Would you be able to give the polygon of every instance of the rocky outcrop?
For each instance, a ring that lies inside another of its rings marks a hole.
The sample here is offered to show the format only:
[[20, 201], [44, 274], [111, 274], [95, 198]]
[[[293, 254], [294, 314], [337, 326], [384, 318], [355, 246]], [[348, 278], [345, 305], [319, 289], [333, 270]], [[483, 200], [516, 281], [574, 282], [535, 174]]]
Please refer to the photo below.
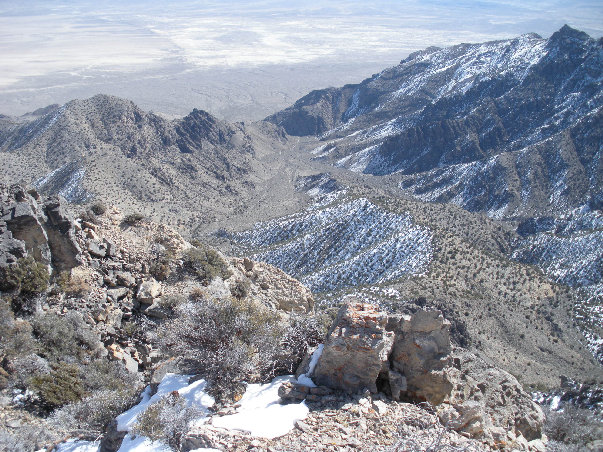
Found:
[[[399, 399], [404, 391], [401, 386], [399, 375], [404, 376], [406, 387], [405, 391], [407, 395], [415, 399], [426, 400], [433, 404], [440, 404], [453, 387], [443, 369], [449, 365], [450, 361], [451, 344], [449, 331], [451, 323], [444, 319], [440, 312], [419, 310], [412, 316], [391, 317], [388, 325], [396, 334], [390, 360], [391, 364], [388, 377], [394, 398]], [[399, 386], [401, 391], [396, 391]]]
[[446, 375], [452, 386], [450, 393], [438, 411], [442, 423], [460, 431], [464, 431], [489, 443], [505, 447], [523, 439], [527, 442], [537, 440], [541, 437], [541, 431], [544, 420], [544, 416], [537, 404], [533, 402], [531, 396], [525, 392], [516, 378], [507, 372], [493, 366], [471, 353], [463, 350], [455, 350], [452, 355], [453, 366], [445, 368]]
[[472, 353], [462, 349], [452, 349], [449, 332], [450, 324], [439, 311], [418, 310], [412, 315], [387, 315], [376, 308], [357, 299], [348, 299], [339, 312], [325, 340], [323, 349], [312, 372], [306, 359], [304, 371], [319, 387], [302, 389], [303, 381], [283, 387], [279, 394], [286, 400], [317, 400], [322, 394], [331, 398], [329, 388], [355, 394], [365, 389], [375, 394], [379, 388], [396, 400], [425, 401], [436, 407], [436, 412], [443, 425], [481, 440], [493, 447], [508, 449], [540, 450], [542, 445], [540, 439], [544, 417], [542, 412], [512, 375], [487, 363]]
[[18, 259], [29, 256], [59, 271], [70, 270], [81, 263], [80, 254], [80, 248], [75, 238], [75, 225], [58, 198], [54, 197], [43, 200], [35, 190], [29, 190], [17, 185], [0, 185], [0, 266], [4, 267], [16, 263]]
[[246, 281], [250, 284], [249, 289], [250, 295], [255, 299], [272, 308], [287, 312], [298, 312], [308, 313], [314, 309], [314, 299], [310, 290], [297, 280], [275, 266], [261, 262], [256, 262], [249, 259], [231, 258], [230, 262], [234, 276], [228, 279], [231, 290], [237, 281]]
[[314, 370], [312, 377], [317, 384], [344, 390], [348, 392], [354, 392], [367, 388], [373, 392], [377, 392], [377, 378], [382, 370], [388, 368], [388, 356], [391, 350], [394, 337], [393, 333], [386, 331], [387, 315], [378, 311], [373, 305], [363, 303], [359, 301], [354, 301], [342, 306], [327, 336], [322, 353]]

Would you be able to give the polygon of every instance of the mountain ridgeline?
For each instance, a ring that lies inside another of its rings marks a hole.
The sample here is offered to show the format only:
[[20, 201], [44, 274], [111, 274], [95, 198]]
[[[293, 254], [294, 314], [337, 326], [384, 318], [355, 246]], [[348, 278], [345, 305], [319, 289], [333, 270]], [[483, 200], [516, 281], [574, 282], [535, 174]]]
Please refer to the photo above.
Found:
[[452, 202], [472, 211], [484, 211], [497, 218], [506, 219], [559, 214], [583, 205], [599, 210], [603, 201], [601, 149], [602, 133], [602, 43], [577, 30], [565, 26], [546, 40], [531, 33], [511, 40], [474, 44], [464, 44], [442, 49], [433, 47], [410, 55], [397, 66], [385, 70], [358, 84], [312, 92], [288, 108], [266, 119], [281, 126], [292, 136], [318, 135], [323, 144], [313, 151], [315, 158], [353, 171], [376, 175], [398, 174], [400, 185], [407, 192], [425, 201]]
[[228, 124], [203, 111], [195, 110], [182, 119], [168, 120], [156, 114], [144, 112], [130, 101], [106, 95], [98, 95], [89, 99], [72, 101], [60, 107], [55, 106], [24, 118], [2, 118], [0, 130], [0, 159], [6, 169], [5, 177], [8, 181], [23, 180], [34, 183], [44, 193], [61, 195], [71, 202], [82, 203], [96, 198], [113, 199], [125, 210], [138, 210], [165, 220], [171, 210], [184, 211], [184, 205], [189, 206], [187, 215], [182, 215], [183, 223], [192, 216], [218, 212], [224, 207], [214, 201], [219, 198], [233, 200], [245, 195], [255, 151], [249, 134], [241, 124]]

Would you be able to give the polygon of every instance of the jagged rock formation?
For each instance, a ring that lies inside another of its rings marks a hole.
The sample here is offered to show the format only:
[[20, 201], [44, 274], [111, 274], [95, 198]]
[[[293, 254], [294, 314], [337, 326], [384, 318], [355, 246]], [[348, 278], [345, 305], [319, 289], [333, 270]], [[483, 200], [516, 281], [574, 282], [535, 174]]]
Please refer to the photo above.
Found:
[[56, 198], [50, 198], [44, 201], [34, 189], [27, 191], [22, 187], [14, 185], [10, 186], [0, 184], [0, 265], [4, 268], [12, 264], [16, 264], [18, 259], [30, 256], [37, 261], [61, 271], [72, 269], [81, 263], [79, 246], [75, 238], [75, 231], [72, 220], [65, 210], [65, 206]]
[[[367, 389], [375, 394], [378, 384], [396, 400], [427, 401], [436, 406], [438, 415], [444, 424], [455, 430], [468, 433], [492, 446], [504, 449], [517, 447], [518, 442], [528, 449], [541, 450], [540, 438], [544, 417], [542, 412], [512, 375], [487, 363], [473, 354], [461, 349], [453, 350], [449, 334], [450, 323], [437, 311], [419, 310], [412, 315], [388, 316], [374, 306], [358, 300], [347, 300], [340, 310], [326, 338], [324, 346], [313, 371], [302, 369], [318, 384], [352, 393]], [[299, 394], [317, 395], [313, 388], [303, 391], [299, 386], [283, 390], [282, 396], [295, 398]], [[329, 392], [319, 388], [319, 392], [330, 397]]]
[[393, 339], [393, 334], [386, 331], [387, 317], [384, 313], [378, 312], [374, 306], [366, 305], [360, 302], [350, 303], [341, 308], [329, 332], [321, 355], [311, 376], [317, 384], [353, 392], [367, 388], [373, 392], [377, 392], [376, 381], [384, 366], [387, 368], [387, 360], [392, 347]]

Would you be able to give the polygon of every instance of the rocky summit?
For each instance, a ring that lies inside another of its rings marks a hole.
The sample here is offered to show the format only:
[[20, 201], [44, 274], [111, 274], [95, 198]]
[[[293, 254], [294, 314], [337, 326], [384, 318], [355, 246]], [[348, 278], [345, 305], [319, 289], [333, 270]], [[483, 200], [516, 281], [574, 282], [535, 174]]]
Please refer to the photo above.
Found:
[[262, 121], [231, 124], [197, 108], [180, 119], [144, 111], [128, 100], [105, 95], [49, 106], [22, 116], [0, 116], [0, 383], [0, 449], [12, 451], [254, 450], [258, 451], [353, 450], [540, 451], [601, 450], [603, 331], [603, 227], [601, 181], [602, 42], [566, 25], [547, 39], [531, 33], [508, 40], [425, 49], [359, 83], [314, 91]]

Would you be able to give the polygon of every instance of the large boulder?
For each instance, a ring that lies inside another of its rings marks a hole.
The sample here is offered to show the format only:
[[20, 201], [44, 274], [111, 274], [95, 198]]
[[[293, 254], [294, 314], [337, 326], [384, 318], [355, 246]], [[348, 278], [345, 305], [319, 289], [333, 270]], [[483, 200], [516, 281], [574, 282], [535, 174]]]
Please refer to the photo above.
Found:
[[392, 347], [394, 336], [392, 332], [386, 331], [387, 315], [378, 311], [374, 305], [363, 303], [355, 299], [342, 306], [327, 336], [322, 353], [319, 358], [312, 376], [316, 384], [344, 390], [348, 392], [355, 392], [367, 388], [373, 392], [377, 392], [376, 380], [381, 372], [389, 367], [388, 357]]
[[137, 298], [140, 303], [149, 305], [153, 304], [154, 300], [160, 296], [162, 292], [162, 288], [161, 284], [157, 282], [153, 277], [141, 283], [137, 293]]
[[436, 405], [443, 401], [452, 389], [452, 385], [444, 368], [448, 366], [450, 362], [451, 343], [449, 334], [450, 324], [439, 311], [430, 311], [420, 310], [411, 316], [407, 315], [390, 318], [389, 327], [394, 329], [395, 339], [391, 357], [391, 368], [406, 378], [406, 395], [417, 400], [424, 400]]

